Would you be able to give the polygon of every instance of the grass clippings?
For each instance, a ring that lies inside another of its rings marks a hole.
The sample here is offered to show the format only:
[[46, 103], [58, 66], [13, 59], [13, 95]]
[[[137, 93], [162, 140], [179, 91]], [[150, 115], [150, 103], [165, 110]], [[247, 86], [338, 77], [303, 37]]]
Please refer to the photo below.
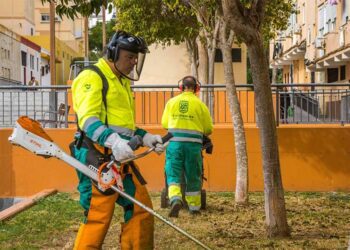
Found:
[[[179, 218], [171, 219], [171, 221], [214, 249], [347, 249], [350, 231], [350, 194], [338, 192], [328, 193], [303, 193], [289, 192], [285, 194], [288, 222], [291, 229], [291, 237], [287, 239], [270, 239], [266, 237], [263, 193], [250, 193], [250, 204], [243, 207], [234, 205], [233, 193], [225, 192], [207, 192], [207, 209], [197, 216], [193, 216], [181, 209]], [[72, 249], [76, 234], [82, 219], [82, 211], [77, 200], [77, 194], [60, 193], [54, 196], [41, 200], [37, 205], [21, 213], [10, 220], [0, 223], [0, 249]], [[155, 249], [202, 249], [185, 237], [156, 218], [155, 232]], [[120, 222], [122, 221], [122, 210], [118, 205], [102, 249], [119, 249]], [[155, 210], [167, 219], [168, 209], [160, 209], [160, 193], [153, 193], [152, 198]]]

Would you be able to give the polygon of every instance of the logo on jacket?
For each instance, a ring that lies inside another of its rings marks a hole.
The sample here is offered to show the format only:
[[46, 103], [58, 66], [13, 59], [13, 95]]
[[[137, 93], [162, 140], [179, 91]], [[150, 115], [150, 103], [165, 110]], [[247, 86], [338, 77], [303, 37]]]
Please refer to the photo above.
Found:
[[84, 86], [85, 91], [89, 91], [91, 88], [91, 84], [89, 83], [85, 83]]
[[187, 113], [188, 111], [189, 104], [188, 101], [180, 101], [179, 106], [179, 112], [183, 113]]

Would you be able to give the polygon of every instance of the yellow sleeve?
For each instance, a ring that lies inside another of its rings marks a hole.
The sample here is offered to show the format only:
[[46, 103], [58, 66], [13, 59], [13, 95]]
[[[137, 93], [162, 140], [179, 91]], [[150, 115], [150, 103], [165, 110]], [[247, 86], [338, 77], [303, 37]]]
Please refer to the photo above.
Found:
[[164, 111], [163, 112], [161, 123], [163, 127], [163, 128], [168, 129], [168, 117], [169, 113], [168, 115], [169, 111], [169, 102], [168, 102], [165, 107]]
[[101, 119], [102, 97], [102, 80], [98, 74], [90, 70], [85, 70], [79, 74], [77, 78], [73, 81], [72, 88], [73, 106], [74, 110], [78, 116], [79, 126], [82, 130], [86, 120], [91, 117], [95, 117]]
[[213, 127], [212, 119], [207, 106], [203, 103], [202, 104], [202, 108], [203, 114], [202, 118], [203, 130], [204, 135], [210, 135], [212, 133]]

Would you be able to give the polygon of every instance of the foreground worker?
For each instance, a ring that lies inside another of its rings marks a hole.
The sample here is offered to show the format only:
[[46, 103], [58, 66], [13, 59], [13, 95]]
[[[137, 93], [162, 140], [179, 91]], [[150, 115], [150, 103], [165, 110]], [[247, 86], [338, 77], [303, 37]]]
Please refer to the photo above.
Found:
[[[135, 127], [134, 114], [134, 101], [130, 86], [130, 80], [139, 80], [145, 56], [148, 51], [147, 45], [142, 38], [121, 31], [117, 31], [107, 45], [106, 55], [90, 68], [83, 70], [73, 82], [72, 88], [73, 102], [74, 109], [77, 115], [79, 128], [73, 148], [73, 154], [76, 159], [87, 165], [91, 164], [96, 166], [110, 160], [111, 152], [117, 161], [133, 157], [134, 154], [127, 141], [134, 135], [140, 135], [143, 139], [143, 146], [155, 147], [155, 151], [159, 153], [164, 151], [161, 136], [148, 133], [144, 130]], [[80, 202], [85, 211], [85, 222], [80, 226], [75, 243], [74, 249], [101, 249], [113, 215], [115, 202], [124, 208], [124, 220], [122, 224], [120, 241], [121, 249], [153, 249], [154, 218], [143, 209], [109, 189], [101, 191], [96, 183], [92, 183], [90, 179], [78, 172], [79, 182], [78, 189], [80, 193]], [[121, 166], [121, 173], [123, 181], [124, 191], [152, 209], [152, 204], [145, 185], [146, 183], [135, 164], [132, 162]], [[129, 75], [133, 70], [133, 78]]]
[[185, 198], [189, 207], [190, 213], [194, 214], [199, 213], [201, 205], [202, 169], [202, 156], [201, 151], [204, 136], [211, 134], [213, 129], [212, 120], [207, 107], [196, 95], [200, 88], [200, 83], [192, 76], [185, 76], [179, 83], [179, 88], [183, 93], [169, 100], [166, 105], [162, 118], [162, 126], [174, 135], [173, 136], [166, 151], [166, 159], [165, 170], [168, 188], [168, 195], [171, 207], [169, 214], [170, 217], [178, 217], [179, 212], [183, 205], [182, 199], [181, 184], [184, 180], [186, 185]]

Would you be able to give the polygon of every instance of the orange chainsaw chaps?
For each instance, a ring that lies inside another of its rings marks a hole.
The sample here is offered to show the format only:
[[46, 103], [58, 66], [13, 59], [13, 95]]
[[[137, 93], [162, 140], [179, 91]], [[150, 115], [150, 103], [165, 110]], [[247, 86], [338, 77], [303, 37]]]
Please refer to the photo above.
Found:
[[92, 184], [92, 197], [89, 211], [86, 224], [82, 224], [79, 229], [77, 237], [75, 241], [74, 250], [99, 249], [101, 249], [104, 240], [108, 230], [113, 215], [115, 204], [118, 194], [116, 193], [112, 195], [105, 195], [99, 192], [96, 187]]
[[[138, 205], [134, 204], [133, 217], [126, 223], [122, 223], [121, 242], [121, 250], [150, 250], [154, 248], [154, 217], [145, 210]], [[153, 209], [151, 200], [149, 196], [148, 192], [145, 186], [141, 184], [133, 172], [132, 175], [133, 181], [136, 188], [135, 199], [139, 201], [146, 206]], [[130, 169], [131, 173], [133, 171]]]
[[[75, 243], [74, 250], [97, 249], [101, 249], [103, 242], [108, 230], [113, 214], [115, 203], [119, 194], [117, 193], [108, 196], [100, 193], [94, 185], [92, 185], [92, 198], [86, 224], [82, 224], [79, 229]], [[154, 248], [154, 217], [145, 210], [137, 205], [134, 205], [133, 214], [132, 218], [126, 223], [122, 223], [122, 230], [120, 238], [121, 250], [150, 250]], [[136, 199], [146, 206], [152, 209], [152, 203], [147, 190], [145, 186], [141, 184], [130, 167], [128, 171], [132, 172], [132, 179], [135, 186], [135, 199]]]
[[23, 128], [28, 131], [32, 133], [49, 141], [53, 142], [53, 141], [49, 135], [44, 131], [39, 122], [30, 118], [26, 116], [22, 116], [18, 118], [17, 123]]

